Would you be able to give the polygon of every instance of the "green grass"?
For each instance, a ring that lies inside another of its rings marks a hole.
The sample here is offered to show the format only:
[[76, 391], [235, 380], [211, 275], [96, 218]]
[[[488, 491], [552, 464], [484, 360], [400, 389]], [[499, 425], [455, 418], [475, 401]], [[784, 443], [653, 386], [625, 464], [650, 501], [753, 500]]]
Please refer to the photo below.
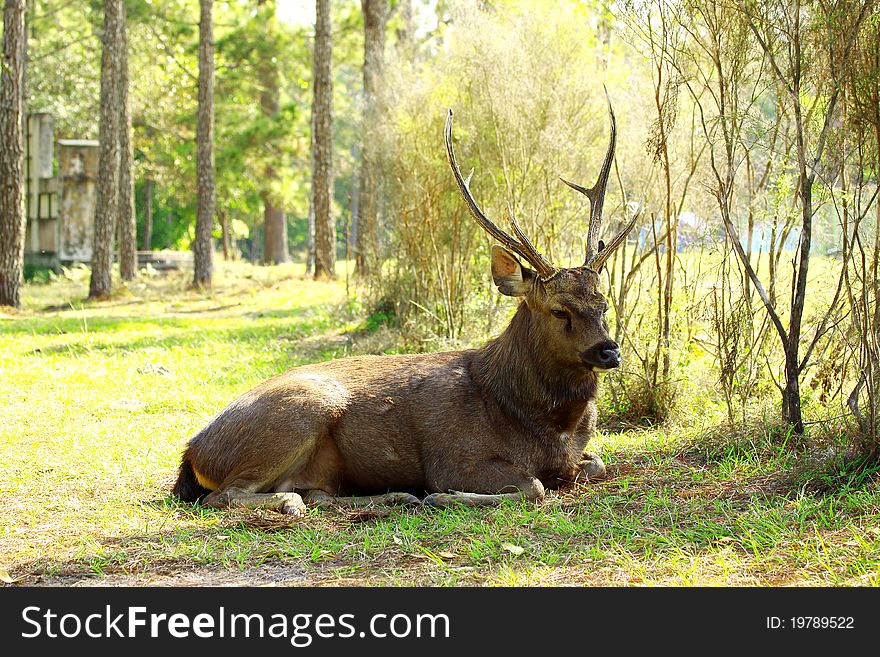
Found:
[[394, 334], [378, 320], [357, 314], [342, 282], [317, 283], [303, 277], [300, 266], [266, 268], [220, 263], [213, 294], [188, 291], [186, 274], [144, 276], [105, 302], [86, 302], [87, 271], [77, 268], [50, 282], [26, 286], [24, 310], [0, 315], [0, 573], [24, 584], [289, 583], [369, 585], [880, 585], [880, 498], [875, 471], [857, 481], [837, 480], [819, 495], [796, 482], [804, 455], [759, 426], [751, 435], [705, 438], [702, 427], [677, 426], [599, 435], [593, 444], [609, 465], [610, 478], [603, 483], [551, 492], [542, 504], [513, 503], [494, 509], [383, 509], [354, 512], [313, 510], [301, 521], [269, 512], [221, 511], [178, 504], [167, 497], [185, 441], [236, 396], [271, 375], [297, 365], [360, 353], [400, 348]]

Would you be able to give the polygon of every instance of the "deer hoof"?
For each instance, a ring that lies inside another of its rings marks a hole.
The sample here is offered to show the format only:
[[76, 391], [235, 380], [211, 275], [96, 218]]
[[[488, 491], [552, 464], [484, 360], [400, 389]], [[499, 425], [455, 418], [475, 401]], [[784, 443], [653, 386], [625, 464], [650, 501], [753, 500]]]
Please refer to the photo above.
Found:
[[285, 496], [285, 499], [278, 510], [284, 514], [296, 517], [304, 517], [307, 513], [307, 508], [299, 494], [294, 493], [290, 496]]
[[452, 495], [445, 493], [433, 493], [426, 496], [421, 502], [421, 505], [437, 507], [449, 506], [452, 501]]
[[581, 475], [586, 477], [587, 481], [594, 480], [604, 480], [607, 476], [606, 466], [598, 455], [588, 455], [582, 462]]
[[403, 493], [395, 493], [390, 496], [387, 502], [388, 504], [397, 505], [419, 505], [423, 502], [419, 498], [411, 494]]

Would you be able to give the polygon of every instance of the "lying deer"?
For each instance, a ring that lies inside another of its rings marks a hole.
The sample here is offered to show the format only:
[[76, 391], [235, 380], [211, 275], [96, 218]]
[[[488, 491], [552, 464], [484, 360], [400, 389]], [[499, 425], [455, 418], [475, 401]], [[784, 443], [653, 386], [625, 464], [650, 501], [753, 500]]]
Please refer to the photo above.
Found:
[[[621, 365], [619, 346], [610, 338], [598, 271], [635, 224], [635, 217], [606, 248], [598, 238], [606, 186], [616, 144], [616, 124], [611, 106], [611, 139], [597, 183], [590, 189], [563, 180], [591, 200], [585, 262], [578, 268], [555, 268], [533, 245], [508, 211], [513, 237], [488, 219], [476, 203], [455, 159], [450, 109], [445, 126], [445, 143], [454, 178], [474, 219], [499, 243], [491, 248], [491, 275], [501, 294], [523, 298], [511, 322], [500, 336], [478, 349], [442, 353], [352, 357], [294, 369], [266, 381], [234, 401], [189, 442], [183, 457], [173, 495], [215, 507], [240, 506], [303, 515], [306, 504], [351, 506], [420, 502], [411, 492], [429, 493], [421, 503], [432, 505], [493, 505], [505, 500], [540, 500], [548, 487], [570, 481], [604, 479], [606, 469], [600, 458], [584, 452], [596, 426], [597, 374]], [[533, 267], [522, 266], [517, 255]]]

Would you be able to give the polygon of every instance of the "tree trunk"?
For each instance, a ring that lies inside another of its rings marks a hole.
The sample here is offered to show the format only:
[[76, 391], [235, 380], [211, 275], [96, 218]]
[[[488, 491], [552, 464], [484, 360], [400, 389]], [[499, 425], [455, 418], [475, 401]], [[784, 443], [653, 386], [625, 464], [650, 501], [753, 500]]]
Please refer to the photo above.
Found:
[[92, 265], [89, 294], [89, 299], [102, 298], [110, 296], [112, 280], [112, 260], [115, 225], [119, 208], [120, 139], [121, 117], [117, 103], [120, 96], [118, 87], [121, 77], [117, 71], [120, 56], [121, 25], [123, 18], [122, 0], [104, 0], [104, 21], [102, 38], [101, 83], [99, 129], [99, 169], [97, 186]]
[[332, 159], [332, 83], [331, 70], [332, 42], [329, 0], [316, 0], [316, 28], [313, 58], [313, 87], [314, 91], [313, 112], [313, 196], [315, 219], [315, 259], [314, 278], [335, 277], [335, 226], [331, 209]]
[[120, 114], [120, 147], [119, 214], [118, 232], [120, 277], [126, 281], [133, 280], [137, 272], [136, 218], [134, 201], [133, 152], [129, 86], [128, 44], [125, 6], [123, 2], [120, 26], [120, 37], [118, 71], [120, 77], [118, 85], [119, 97], [117, 101]]
[[[283, 208], [277, 205], [272, 190], [273, 184], [277, 179], [277, 173], [271, 165], [265, 169], [265, 184], [262, 196], [264, 205], [264, 240], [263, 263], [268, 264], [280, 264], [290, 262], [286, 218]], [[279, 81], [277, 63], [273, 62], [271, 57], [267, 57], [262, 63], [260, 69], [261, 86], [260, 103], [263, 114], [269, 118], [279, 113]], [[275, 21], [275, 0], [259, 0], [260, 7], [266, 6], [267, 15], [263, 17], [266, 22]]]
[[23, 261], [26, 222], [23, 191], [23, 133], [24, 109], [22, 97], [25, 45], [25, 0], [5, 0], [4, 9], [2, 56], [0, 63], [0, 306], [20, 307], [20, 297], [23, 280]]
[[308, 214], [307, 217], [307, 229], [308, 231], [306, 247], [307, 252], [306, 265], [306, 275], [311, 275], [314, 273], [315, 259], [315, 217], [313, 196], [310, 194]]
[[[280, 264], [289, 262], [286, 216], [282, 208], [275, 205], [271, 196], [271, 192], [266, 191], [264, 195], [264, 264]], [[274, 168], [269, 167], [267, 171], [269, 177], [276, 178]]]
[[[314, 198], [314, 183], [310, 189], [309, 198], [309, 205], [307, 217], [306, 265], [305, 273], [308, 277], [314, 274], [315, 260], [315, 221]], [[315, 133], [314, 123], [315, 119], [315, 114], [313, 110], [310, 122], [310, 140], [311, 168], [314, 173]]]
[[228, 261], [231, 260], [231, 239], [228, 222], [228, 216], [226, 210], [221, 207], [217, 211], [221, 226], [222, 238], [222, 244], [224, 261]]
[[365, 36], [363, 75], [363, 121], [361, 133], [361, 166], [359, 200], [360, 205], [358, 218], [355, 251], [355, 272], [363, 276], [370, 274], [372, 261], [376, 254], [376, 236], [378, 217], [379, 170], [376, 143], [375, 128], [380, 121], [379, 117], [381, 110], [378, 97], [384, 65], [384, 56], [386, 25], [388, 14], [388, 0], [362, 0]]
[[785, 363], [785, 385], [782, 395], [782, 413], [783, 421], [792, 427], [794, 433], [800, 435], [805, 431], [802, 418], [801, 401], [799, 387], [799, 379], [800, 369], [798, 363], [797, 343], [792, 342], [786, 346]]
[[153, 218], [153, 193], [154, 181], [147, 179], [145, 185], [144, 221], [142, 239], [142, 249], [146, 251], [151, 250]]
[[[25, 140], [28, 133], [28, 114], [27, 110], [28, 104], [27, 99], [29, 52], [29, 38], [28, 34], [29, 26], [29, 13], [28, 0], [24, 0], [25, 12], [24, 18], [23, 35], [21, 46], [22, 50], [21, 62], [22, 62], [20, 93], [22, 112], [21, 111], [22, 133], [23, 137], [22, 144], [23, 154], [25, 146]], [[27, 220], [27, 207], [25, 207], [25, 227]]]
[[194, 273], [193, 286], [199, 288], [210, 288], [212, 283], [213, 259], [212, 237], [215, 207], [214, 116], [214, 53], [212, 12], [213, 0], [200, 0], [198, 113], [197, 122], [197, 176], [198, 194], [195, 238], [193, 243], [194, 263]]
[[[348, 238], [349, 244], [354, 246], [355, 251], [358, 242], [360, 207], [360, 179], [361, 173], [357, 165], [353, 167], [353, 178], [351, 182], [351, 211], [350, 226]], [[360, 163], [360, 148], [356, 141], [352, 146], [351, 152], [352, 156], [352, 161], [356, 163]]]
[[799, 258], [794, 286], [792, 292], [789, 331], [789, 342], [786, 346], [785, 387], [783, 394], [783, 416], [793, 428], [797, 435], [803, 434], [804, 430], [801, 414], [801, 402], [799, 388], [799, 378], [801, 371], [798, 356], [805, 302], [812, 237], [813, 208], [812, 199], [812, 184], [815, 176], [807, 171], [805, 127], [802, 118], [799, 94], [799, 81], [795, 77], [793, 101], [797, 132], [797, 155], [801, 173], [800, 190], [802, 208], [802, 222], [799, 249]]

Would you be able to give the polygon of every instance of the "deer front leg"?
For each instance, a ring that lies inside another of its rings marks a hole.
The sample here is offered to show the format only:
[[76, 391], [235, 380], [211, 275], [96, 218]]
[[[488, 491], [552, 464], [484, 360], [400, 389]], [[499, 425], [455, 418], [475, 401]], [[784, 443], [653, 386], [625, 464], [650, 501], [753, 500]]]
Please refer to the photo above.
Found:
[[538, 500], [544, 496], [531, 496], [523, 492], [492, 494], [481, 494], [450, 490], [446, 493], [433, 493], [425, 497], [422, 502], [424, 505], [442, 507], [461, 505], [474, 507], [489, 506], [496, 506], [505, 501]]
[[[496, 506], [506, 501], [537, 501], [544, 498], [545, 492], [543, 484], [536, 478], [511, 464], [494, 462], [476, 470], [479, 474], [472, 475], [472, 483], [459, 478], [457, 487], [496, 491], [491, 493], [468, 492], [447, 488], [447, 492], [439, 492], [430, 494], [421, 501], [424, 505], [442, 507], [461, 505], [476, 507], [485, 506]], [[468, 482], [471, 485], [460, 485]]]
[[306, 507], [301, 496], [294, 492], [264, 493], [254, 493], [235, 487], [229, 487], [209, 494], [204, 500], [205, 505], [217, 508], [242, 508], [270, 510], [294, 516], [304, 516], [306, 512]]
[[343, 508], [359, 508], [376, 505], [415, 505], [420, 504], [420, 500], [412, 494], [391, 492], [385, 494], [369, 496], [339, 497], [333, 496], [320, 489], [315, 489], [305, 492], [305, 501], [310, 505], [321, 507], [337, 506]]

